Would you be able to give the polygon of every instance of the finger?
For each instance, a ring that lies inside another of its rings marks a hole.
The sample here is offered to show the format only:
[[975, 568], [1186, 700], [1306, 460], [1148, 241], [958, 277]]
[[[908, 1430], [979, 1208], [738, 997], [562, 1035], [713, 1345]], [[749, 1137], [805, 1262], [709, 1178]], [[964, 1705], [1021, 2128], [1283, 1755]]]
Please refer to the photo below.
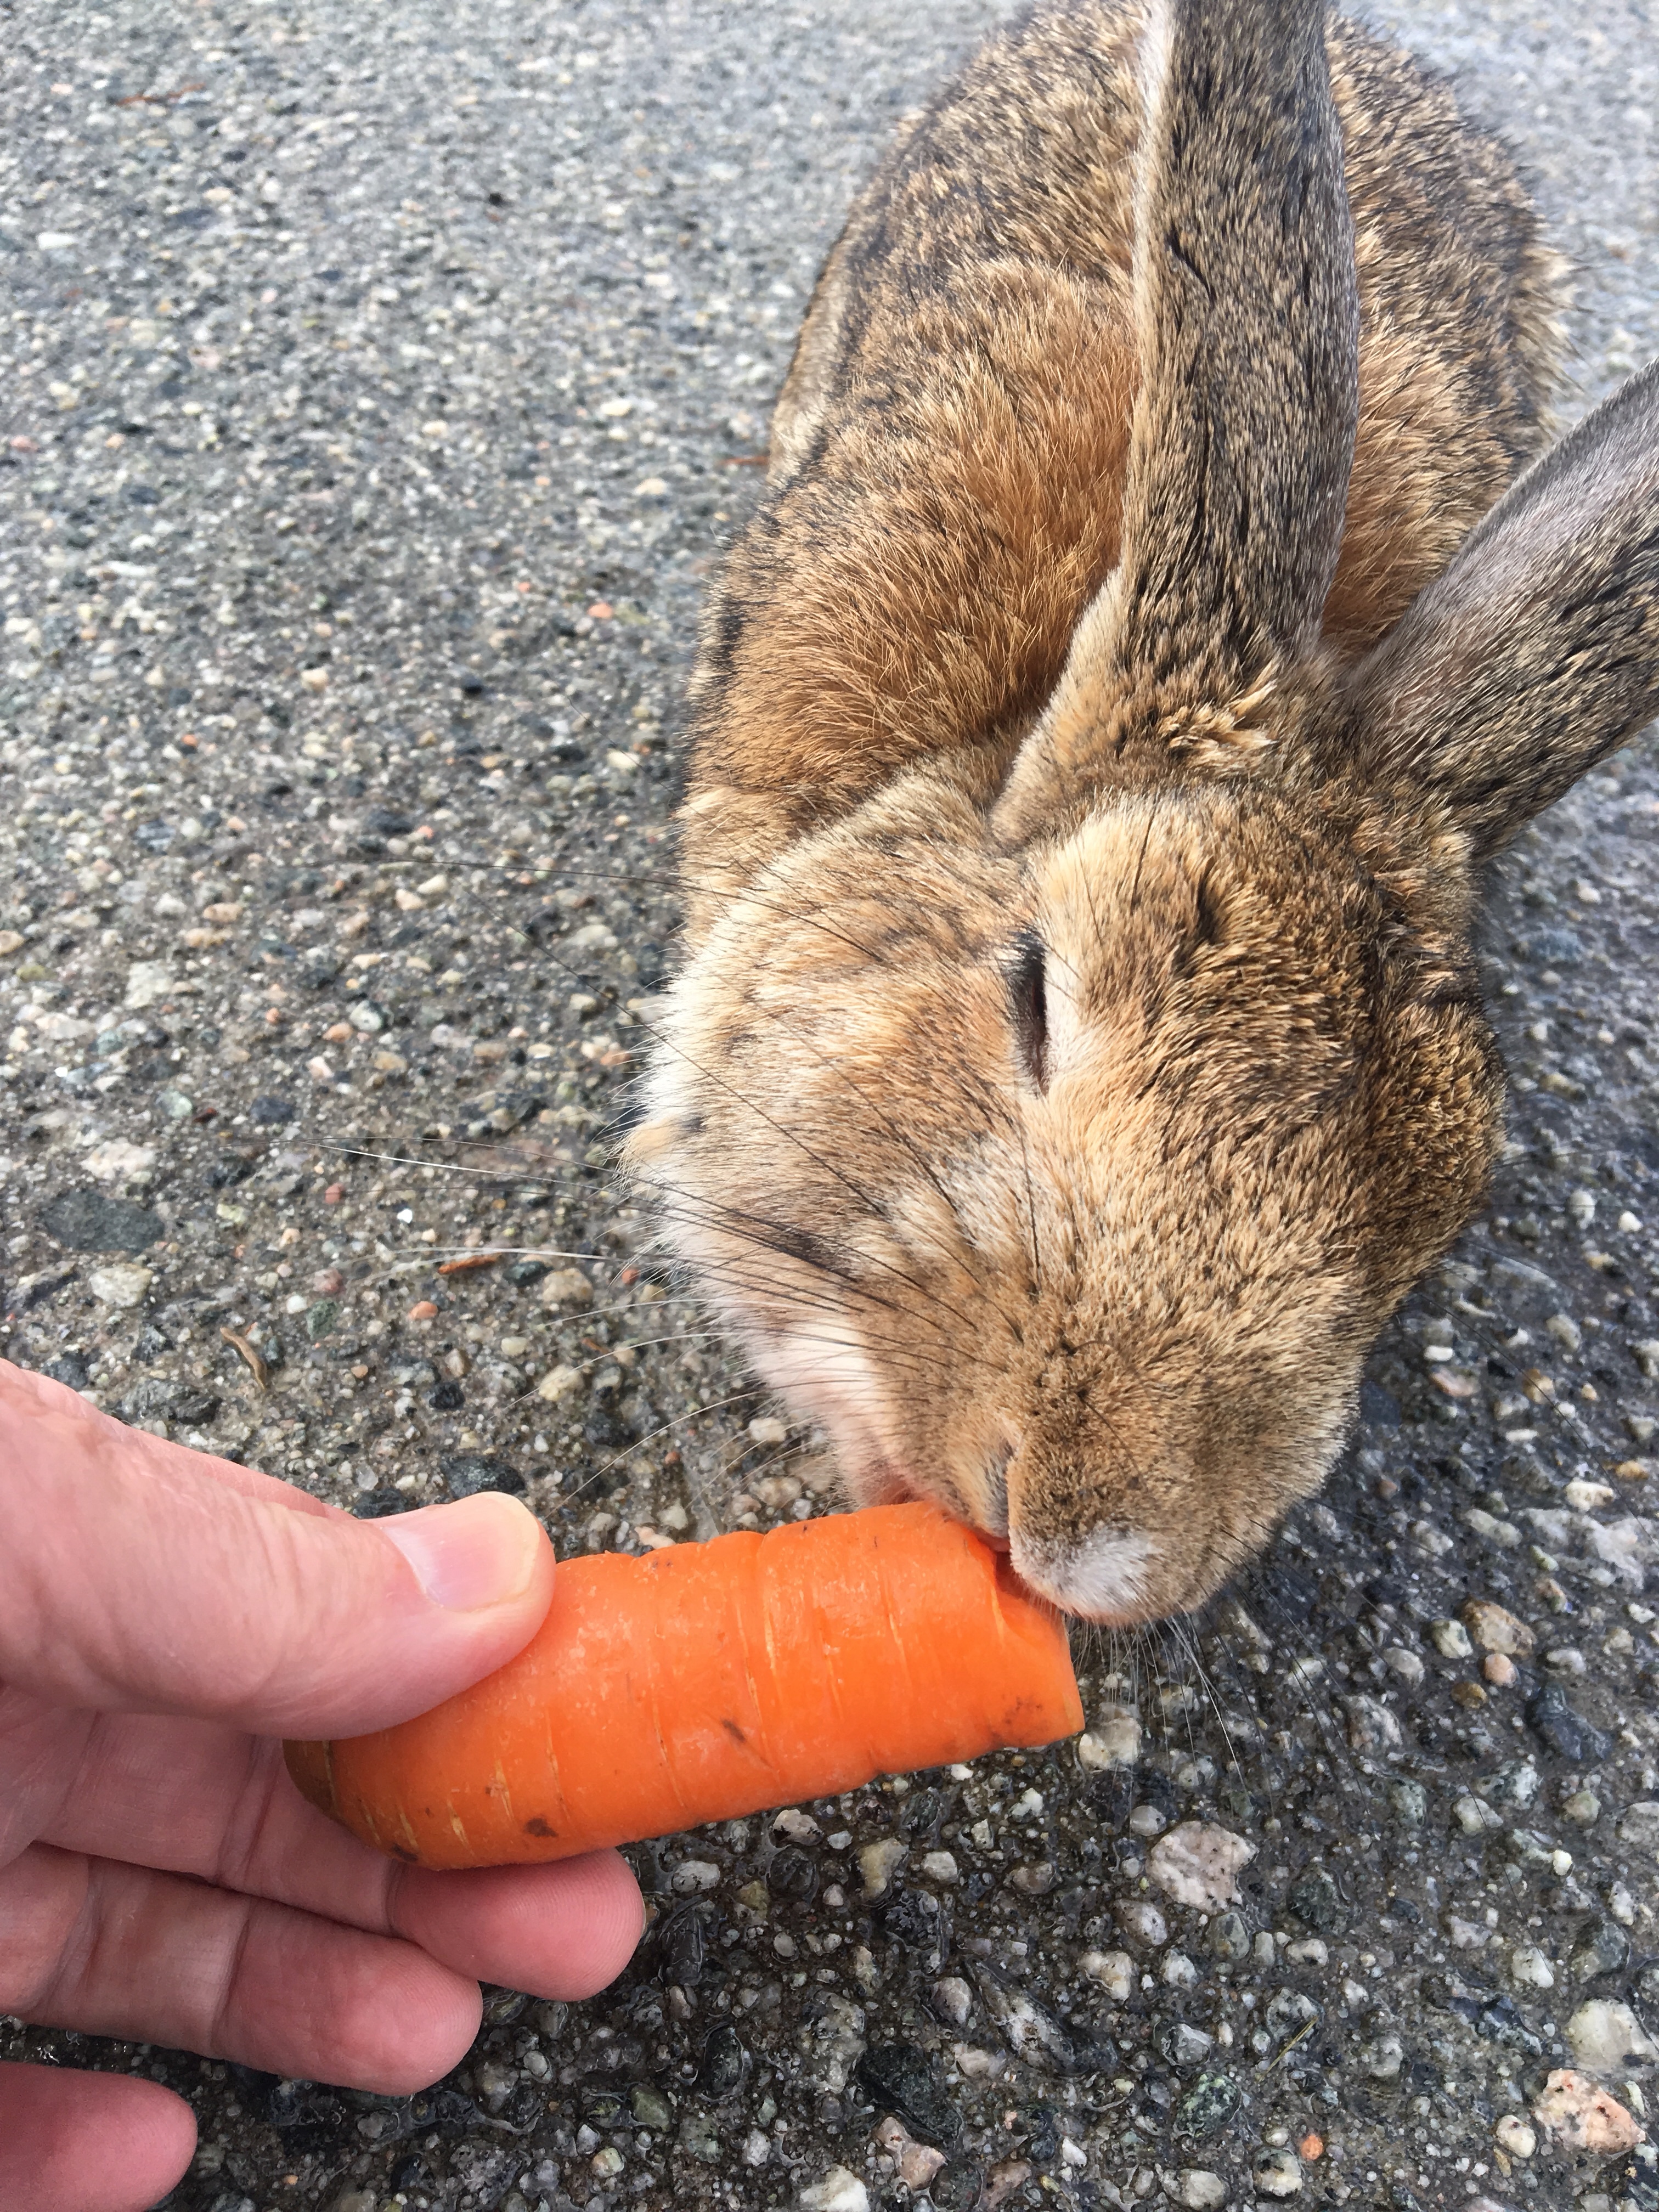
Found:
[[0, 1875], [0, 2008], [42, 2024], [182, 2048], [276, 2073], [401, 2095], [427, 2085], [459, 2062], [477, 2031], [482, 2007], [477, 1982], [444, 1966], [408, 1940], [367, 1933], [283, 1906], [234, 1895], [191, 1881], [35, 1845]]
[[46, 1705], [0, 1682], [0, 1866], [4, 1864], [55, 1820], [71, 1796], [100, 1717]]
[[116, 2074], [70, 2071], [36, 2064], [0, 2063], [0, 2203], [9, 2212], [144, 2212], [180, 2180], [190, 2166], [198, 2139], [195, 2118], [185, 2101], [152, 2082]]
[[582, 1999], [605, 1987], [623, 1971], [644, 1929], [643, 1904], [633, 1872], [618, 1853], [606, 1850], [543, 1867], [501, 1868], [448, 1874], [400, 1867], [392, 1896], [392, 1923], [433, 1956], [468, 1976], [549, 1998]]
[[436, 1875], [410, 1869], [366, 1845], [307, 1804], [288, 1779], [276, 1744], [212, 1724], [134, 1716], [101, 1716], [90, 1734], [75, 1784], [42, 1840], [66, 1850], [187, 1874], [218, 1887], [274, 1900], [376, 1933], [404, 1935], [461, 1973], [554, 1998], [587, 1995], [607, 1984], [624, 1966], [640, 1936], [643, 1909], [634, 1875], [617, 1853], [599, 1853], [549, 1866]]
[[17, 1370], [0, 1362], [0, 1514], [8, 1538], [0, 1553], [0, 1676], [52, 1702], [74, 1706], [196, 1714], [280, 1736], [365, 1733], [427, 1708], [501, 1665], [538, 1626], [550, 1598], [554, 1560], [544, 1535], [522, 1504], [493, 1492], [379, 1522], [299, 1512], [233, 1489], [198, 1465], [198, 1455], [108, 1420], [68, 1392], [48, 1396]]
[[280, 1744], [222, 1724], [144, 1715], [92, 1716], [76, 1770], [52, 1813], [27, 1837], [74, 1852], [192, 1876], [222, 1888], [265, 1898], [380, 1932], [392, 1932], [388, 1899], [396, 1862], [368, 1846], [304, 1801], [287, 1775]]

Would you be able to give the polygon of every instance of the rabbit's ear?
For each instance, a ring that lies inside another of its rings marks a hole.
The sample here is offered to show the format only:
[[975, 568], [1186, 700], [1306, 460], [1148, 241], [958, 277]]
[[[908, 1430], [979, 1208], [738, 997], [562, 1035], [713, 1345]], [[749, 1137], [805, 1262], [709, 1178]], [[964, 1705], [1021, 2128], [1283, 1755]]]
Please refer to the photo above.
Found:
[[1351, 744], [1365, 781], [1445, 801], [1480, 854], [1492, 852], [1659, 710], [1659, 361], [1632, 378], [1523, 475], [1466, 538], [1448, 568], [1422, 592], [1392, 631], [1354, 672]]
[[1138, 740], [1200, 730], [1202, 741], [1251, 744], [1251, 717], [1276, 684], [1313, 647], [1339, 547], [1357, 423], [1358, 314], [1352, 231], [1325, 47], [1323, 0], [1153, 0], [1143, 55], [1147, 106], [1139, 173], [1133, 289], [1139, 380], [1131, 428], [1118, 566], [1080, 622], [1056, 692], [1015, 766], [999, 811], [999, 827], [1015, 836], [1035, 825], [1044, 807]]

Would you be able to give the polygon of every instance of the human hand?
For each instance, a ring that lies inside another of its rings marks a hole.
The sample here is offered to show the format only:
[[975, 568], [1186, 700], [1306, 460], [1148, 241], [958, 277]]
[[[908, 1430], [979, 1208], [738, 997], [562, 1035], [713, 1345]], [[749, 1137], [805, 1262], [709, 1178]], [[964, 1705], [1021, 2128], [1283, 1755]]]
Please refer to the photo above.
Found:
[[[0, 2012], [94, 2033], [173, 2045], [282, 2074], [399, 2094], [423, 2087], [459, 2062], [479, 2026], [481, 1978], [550, 1998], [590, 1995], [620, 1972], [641, 1932], [641, 1903], [626, 1863], [612, 1851], [544, 1867], [436, 1875], [381, 1857], [307, 1805], [285, 1775], [280, 1739], [343, 1736], [391, 1725], [461, 1690], [513, 1656], [540, 1625], [552, 1593], [553, 1553], [530, 1513], [499, 1493], [364, 1523], [276, 1480], [124, 1427], [54, 1382], [0, 1364]], [[10, 2212], [140, 2212], [178, 2181], [193, 2154], [196, 2123], [182, 2099], [133, 2075], [0, 2064], [0, 2203]]]

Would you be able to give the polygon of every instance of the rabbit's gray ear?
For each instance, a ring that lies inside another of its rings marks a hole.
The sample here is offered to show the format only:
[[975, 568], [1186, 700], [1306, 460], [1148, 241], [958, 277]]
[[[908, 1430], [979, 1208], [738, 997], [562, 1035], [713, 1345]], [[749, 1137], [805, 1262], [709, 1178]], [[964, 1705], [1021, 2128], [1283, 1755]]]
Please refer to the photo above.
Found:
[[1466, 538], [1454, 558], [1353, 674], [1351, 743], [1365, 781], [1445, 801], [1480, 854], [1490, 853], [1659, 711], [1659, 361], [1631, 380], [1522, 477]]
[[1139, 738], [1180, 744], [1182, 728], [1249, 748], [1252, 710], [1313, 646], [1339, 549], [1357, 422], [1358, 313], [1352, 231], [1326, 53], [1324, 0], [1154, 0], [1146, 39], [1146, 118], [1140, 158], [1133, 284], [1139, 383], [1132, 422], [1118, 565], [1080, 623], [1055, 695], [1016, 765], [998, 811], [998, 828], [1012, 836], [1035, 826], [1045, 806]]

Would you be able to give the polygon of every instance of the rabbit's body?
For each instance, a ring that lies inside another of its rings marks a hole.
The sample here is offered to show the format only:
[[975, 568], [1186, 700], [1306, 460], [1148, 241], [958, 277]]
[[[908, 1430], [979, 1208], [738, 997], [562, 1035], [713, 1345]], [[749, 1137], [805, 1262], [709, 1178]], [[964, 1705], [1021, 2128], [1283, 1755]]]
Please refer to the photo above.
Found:
[[[708, 612], [695, 684], [696, 752], [684, 834], [694, 942], [709, 900], [775, 859], [789, 837], [842, 815], [917, 760], [946, 757], [974, 789], [994, 789], [1057, 681], [1081, 614], [1116, 560], [1131, 417], [1139, 379], [1132, 294], [1135, 157], [1142, 125], [1144, 7], [1083, 0], [1039, 11], [987, 44], [959, 79], [907, 128], [860, 199], [818, 283], [773, 421], [767, 498], [733, 551]], [[1329, 42], [1359, 276], [1359, 417], [1340, 559], [1323, 615], [1325, 636], [1349, 654], [1376, 641], [1546, 438], [1559, 345], [1560, 270], [1506, 156], [1405, 53], [1334, 18]]]
[[1304, 0], [1162, 0], [1149, 13], [1086, 0], [1007, 33], [900, 139], [830, 258], [780, 404], [769, 490], [713, 599], [694, 691], [697, 742], [684, 820], [690, 957], [667, 999], [633, 1158], [679, 1252], [767, 1379], [829, 1431], [855, 1498], [927, 1494], [1011, 1544], [1018, 1567], [1066, 1607], [1121, 1620], [1197, 1603], [1321, 1478], [1345, 1434], [1374, 1331], [1478, 1201], [1501, 1133], [1502, 1079], [1468, 963], [1468, 929], [1480, 859], [1659, 703], [1659, 375], [1638, 378], [1478, 522], [1541, 439], [1555, 353], [1556, 270], [1505, 158], [1399, 54]]

